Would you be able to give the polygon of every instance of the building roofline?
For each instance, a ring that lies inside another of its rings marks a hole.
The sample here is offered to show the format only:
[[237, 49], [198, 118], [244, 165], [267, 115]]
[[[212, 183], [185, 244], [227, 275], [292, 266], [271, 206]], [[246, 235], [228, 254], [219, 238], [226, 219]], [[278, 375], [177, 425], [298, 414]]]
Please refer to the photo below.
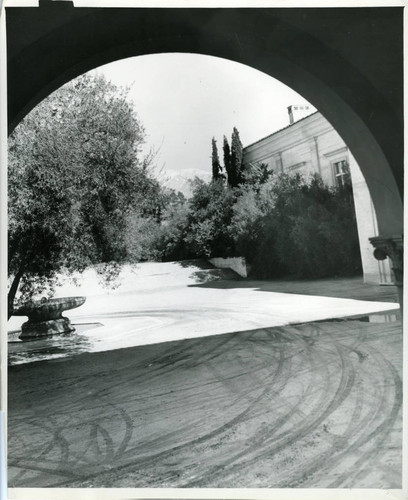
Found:
[[288, 129], [309, 118], [320, 113], [318, 110], [302, 118], [297, 121], [282, 128], [248, 145], [243, 148], [245, 150], [252, 146], [253, 146], [261, 142], [278, 134], [283, 131]]

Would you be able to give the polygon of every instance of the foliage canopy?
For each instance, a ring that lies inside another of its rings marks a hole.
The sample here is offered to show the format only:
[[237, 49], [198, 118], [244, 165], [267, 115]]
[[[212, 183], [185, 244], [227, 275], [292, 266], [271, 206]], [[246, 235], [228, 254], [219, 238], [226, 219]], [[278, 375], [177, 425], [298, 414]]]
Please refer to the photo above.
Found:
[[83, 75], [62, 87], [37, 106], [14, 131], [9, 140], [9, 275], [12, 279], [9, 295], [9, 314], [21, 279], [22, 299], [30, 298], [35, 292], [45, 291], [55, 283], [56, 274], [61, 271], [80, 271], [91, 265], [103, 263], [102, 272], [108, 280], [116, 269], [115, 265], [128, 258], [126, 229], [130, 215], [136, 212], [145, 216], [160, 217], [160, 187], [149, 171], [151, 157], [142, 158], [141, 151], [145, 136], [143, 127], [124, 89], [118, 88], [100, 76]]
[[[166, 254], [166, 234], [161, 241], [161, 257], [166, 260], [180, 258], [244, 256], [251, 268], [251, 275], [258, 278], [292, 277], [297, 278], [318, 278], [351, 275], [361, 272], [361, 262], [351, 183], [338, 188], [330, 188], [324, 185], [320, 177], [316, 175], [308, 179], [299, 175], [291, 176], [284, 174], [276, 175], [266, 169], [263, 164], [246, 170], [242, 183], [233, 189], [220, 180], [207, 183], [197, 179], [193, 186], [193, 196], [189, 201], [175, 210], [168, 221], [170, 228], [176, 223], [178, 230], [172, 233], [171, 256]], [[177, 255], [176, 248], [182, 249], [182, 254]]]

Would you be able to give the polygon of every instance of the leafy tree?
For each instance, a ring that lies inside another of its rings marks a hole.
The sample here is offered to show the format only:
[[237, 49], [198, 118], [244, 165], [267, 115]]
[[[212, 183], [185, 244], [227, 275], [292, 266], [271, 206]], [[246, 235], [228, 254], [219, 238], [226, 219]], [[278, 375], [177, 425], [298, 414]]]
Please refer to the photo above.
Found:
[[263, 226], [262, 222], [264, 214], [257, 191], [251, 187], [242, 190], [233, 207], [233, 214], [231, 219], [229, 231], [233, 238], [236, 255], [245, 256], [248, 262], [252, 262], [257, 250], [259, 240], [262, 235]]
[[129, 213], [154, 214], [157, 207], [151, 205], [159, 190], [157, 183], [148, 173], [149, 161], [141, 159], [141, 146], [144, 140], [144, 130], [124, 90], [116, 87], [101, 76], [84, 75], [65, 85], [38, 105], [15, 130], [9, 141], [9, 268], [10, 286], [8, 298], [9, 317], [12, 313], [14, 301], [19, 285], [23, 300], [32, 297], [34, 293], [48, 291], [55, 285], [57, 273], [63, 270], [70, 272], [79, 271], [92, 264], [105, 263], [101, 268], [108, 279], [118, 268], [113, 264], [122, 262], [128, 257], [126, 231]]
[[157, 242], [161, 235], [161, 225], [155, 218], [143, 216], [136, 212], [128, 215], [125, 235], [128, 260], [132, 262], [145, 261], [153, 261], [160, 260], [162, 255], [159, 246]]
[[161, 259], [165, 261], [182, 260], [190, 259], [196, 256], [189, 247], [185, 240], [188, 234], [189, 228], [190, 207], [186, 201], [180, 200], [179, 203], [170, 204], [166, 209], [164, 213], [159, 236], [155, 243], [156, 247], [160, 253]]
[[267, 183], [273, 174], [273, 170], [270, 170], [267, 164], [264, 163], [254, 164], [251, 163], [242, 169], [241, 178], [241, 183], [245, 186], [251, 186], [255, 191], [259, 192], [263, 184]]
[[229, 189], [225, 189], [222, 183], [218, 182], [212, 183], [206, 183], [200, 179], [196, 179], [193, 191], [193, 196], [189, 202], [189, 206], [190, 210], [187, 223], [188, 223], [186, 234], [184, 239], [190, 252], [198, 257], [209, 257], [218, 256], [225, 257], [234, 254], [234, 241], [229, 229], [230, 224], [233, 213], [233, 206], [236, 201], [236, 194], [235, 190]]

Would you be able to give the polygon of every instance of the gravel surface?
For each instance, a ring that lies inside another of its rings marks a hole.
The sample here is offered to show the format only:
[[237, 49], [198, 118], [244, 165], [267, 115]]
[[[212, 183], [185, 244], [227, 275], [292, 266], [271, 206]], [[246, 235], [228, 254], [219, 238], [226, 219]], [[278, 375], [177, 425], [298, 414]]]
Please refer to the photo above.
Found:
[[[60, 295], [88, 295], [87, 303], [76, 311], [75, 321], [81, 325], [74, 336], [23, 343], [10, 336], [9, 352], [8, 477], [9, 487], [24, 487], [231, 488], [401, 488], [402, 327], [396, 303], [384, 303], [374, 289], [359, 284], [369, 301], [353, 300], [345, 293], [350, 289], [343, 280], [338, 289], [342, 298], [335, 298], [336, 282], [322, 282], [321, 296], [301, 295], [304, 284], [249, 283], [201, 264], [145, 264], [126, 275], [121, 287], [107, 294], [90, 275], [80, 293], [70, 293], [69, 287], [61, 288]], [[334, 319], [355, 314], [358, 318]], [[320, 290], [316, 281], [313, 290]]]
[[401, 488], [401, 356], [402, 330], [400, 322], [382, 324], [351, 320], [339, 322], [325, 322], [266, 329], [90, 354], [11, 367], [9, 376], [9, 487], [246, 487]]

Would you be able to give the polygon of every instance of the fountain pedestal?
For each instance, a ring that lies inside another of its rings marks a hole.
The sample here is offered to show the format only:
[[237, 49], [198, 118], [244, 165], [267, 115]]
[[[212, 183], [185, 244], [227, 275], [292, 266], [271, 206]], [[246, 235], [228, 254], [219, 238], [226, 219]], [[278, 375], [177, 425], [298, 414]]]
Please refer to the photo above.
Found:
[[78, 307], [84, 303], [86, 299], [85, 297], [65, 297], [67, 298], [44, 299], [27, 303], [15, 308], [14, 315], [19, 316], [28, 316], [28, 321], [23, 324], [20, 339], [25, 340], [51, 336], [56, 334], [69, 333], [75, 330], [67, 317], [62, 316], [63, 311]]

